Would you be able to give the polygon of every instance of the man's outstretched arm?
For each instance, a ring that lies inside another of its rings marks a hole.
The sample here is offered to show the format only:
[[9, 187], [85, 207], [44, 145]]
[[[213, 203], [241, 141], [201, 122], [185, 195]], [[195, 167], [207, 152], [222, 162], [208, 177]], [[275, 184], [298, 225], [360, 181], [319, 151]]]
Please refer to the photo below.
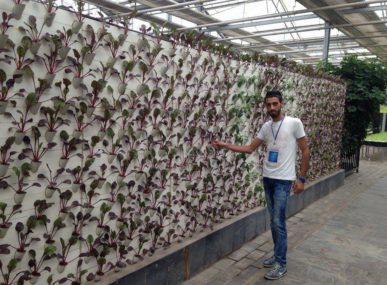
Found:
[[252, 142], [248, 145], [242, 146], [231, 144], [226, 143], [221, 141], [217, 141], [217, 140], [211, 142], [212, 145], [217, 148], [222, 148], [230, 150], [235, 152], [244, 153], [251, 153], [255, 151], [262, 143], [263, 141], [257, 138], [256, 138], [252, 140]]

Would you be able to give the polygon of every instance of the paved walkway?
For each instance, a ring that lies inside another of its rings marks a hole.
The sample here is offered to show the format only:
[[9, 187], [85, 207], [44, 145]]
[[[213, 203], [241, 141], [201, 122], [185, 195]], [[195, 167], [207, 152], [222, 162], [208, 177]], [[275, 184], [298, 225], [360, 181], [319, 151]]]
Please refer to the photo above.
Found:
[[360, 172], [353, 174], [347, 178], [344, 185], [329, 195], [319, 200], [288, 220], [289, 243], [288, 258], [288, 275], [279, 280], [269, 281], [264, 279], [264, 275], [267, 270], [261, 264], [264, 258], [272, 255], [272, 243], [269, 231], [242, 246], [241, 248], [202, 272], [182, 284], [185, 285], [256, 285], [260, 284], [293, 285], [301, 284], [306, 285], [339, 285], [343, 284], [354, 285], [387, 285], [387, 162], [374, 162], [362, 160], [360, 164]]

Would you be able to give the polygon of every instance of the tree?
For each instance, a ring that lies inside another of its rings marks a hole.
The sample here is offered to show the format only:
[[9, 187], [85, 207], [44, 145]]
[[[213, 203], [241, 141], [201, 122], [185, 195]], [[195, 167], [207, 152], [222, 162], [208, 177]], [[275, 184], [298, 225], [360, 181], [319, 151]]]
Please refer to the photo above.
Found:
[[352, 153], [360, 147], [362, 141], [367, 135], [367, 130], [372, 123], [375, 127], [375, 121], [379, 114], [379, 106], [386, 102], [387, 72], [387, 64], [375, 58], [371, 59], [360, 59], [354, 55], [344, 57], [339, 66], [335, 66], [329, 63], [321, 63], [320, 68], [329, 73], [339, 76], [346, 81], [347, 85], [344, 125], [344, 130], [342, 140], [342, 149], [346, 152]]

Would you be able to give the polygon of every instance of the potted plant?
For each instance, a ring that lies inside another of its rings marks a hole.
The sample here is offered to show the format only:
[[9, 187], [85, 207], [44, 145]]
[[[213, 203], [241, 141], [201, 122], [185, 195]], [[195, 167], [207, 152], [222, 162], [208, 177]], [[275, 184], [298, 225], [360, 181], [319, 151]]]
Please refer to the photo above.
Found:
[[111, 112], [107, 106], [106, 105], [103, 112], [103, 116], [97, 115], [95, 117], [100, 123], [101, 125], [99, 129], [98, 135], [101, 140], [105, 137], [107, 129], [111, 127], [110, 126], [114, 124], [115, 122], [113, 119], [113, 113]]
[[79, 154], [75, 154], [73, 155], [77, 150], [77, 145], [81, 142], [80, 139], [73, 138], [69, 139], [70, 137], [68, 133], [64, 130], [62, 130], [59, 135], [60, 139], [62, 143], [62, 154], [59, 160], [59, 167], [61, 168], [65, 168], [70, 157], [77, 155], [79, 156]]
[[98, 144], [100, 141], [100, 137], [98, 136], [92, 136], [89, 142], [84, 142], [83, 147], [84, 150], [89, 152], [88, 153], [87, 158], [92, 159], [90, 158], [95, 158], [100, 157], [101, 151], [99, 148], [96, 148]]
[[112, 86], [111, 85], [107, 85], [109, 81], [109, 80], [114, 74], [115, 70], [106, 66], [100, 61], [99, 64], [101, 66], [94, 69], [94, 74], [97, 74], [95, 75], [99, 77], [98, 82], [100, 82], [102, 87], [101, 92], [106, 87], [107, 91], [112, 97], [113, 104], [110, 104], [108, 98], [105, 96], [106, 97], [101, 100], [101, 103], [107, 107], [112, 110], [115, 110], [116, 106], [116, 101], [117, 101], [113, 96], [114, 90]]
[[83, 0], [77, 0], [75, 1], [76, 7], [75, 13], [77, 20], [72, 23], [72, 32], [75, 33], [79, 33], [79, 32], [82, 27], [84, 20], [84, 14], [83, 16], [85, 1]]
[[51, 26], [56, 14], [57, 13], [55, 13], [58, 8], [55, 5], [55, 0], [45, 0], [47, 1], [43, 1], [43, 4], [46, 9], [46, 13], [44, 19], [44, 23], [49, 27]]
[[36, 173], [42, 162], [41, 159], [47, 152], [49, 150], [56, 146], [56, 143], [50, 142], [52, 143], [48, 143], [44, 146], [40, 141], [41, 134], [38, 128], [34, 126], [30, 128], [32, 133], [33, 138], [32, 141], [30, 137], [26, 136], [23, 138], [23, 142], [27, 145], [27, 148], [23, 149], [22, 153], [19, 154], [18, 159], [22, 160], [28, 157], [29, 158], [31, 159], [31, 171]]
[[68, 66], [62, 66], [65, 60], [61, 57], [59, 52], [62, 46], [61, 40], [60, 40], [59, 36], [55, 35], [51, 35], [48, 41], [49, 45], [49, 49], [46, 53], [45, 51], [42, 57], [37, 55], [36, 58], [40, 61], [42, 61], [46, 69], [46, 75], [45, 79], [50, 87], [52, 83], [55, 78], [56, 74], [65, 69]]
[[38, 78], [38, 84], [36, 81], [34, 76], [32, 76], [32, 81], [34, 86], [35, 92], [34, 92], [36, 96], [37, 100], [36, 104], [32, 105], [30, 110], [33, 115], [36, 115], [38, 112], [42, 103], [38, 100], [41, 98], [45, 91], [47, 91], [50, 87], [46, 79]]
[[0, 23], [0, 49], [4, 48], [6, 45], [9, 37], [6, 33], [10, 27], [14, 27], [10, 24], [11, 19], [12, 21], [13, 15], [11, 14], [7, 14], [4, 10], [2, 13], [2, 20]]
[[102, 47], [102, 42], [103, 38], [107, 35], [107, 30], [103, 27], [101, 27], [96, 33], [91, 25], [87, 25], [85, 31], [86, 36], [85, 37], [81, 37], [81, 44], [87, 47], [88, 49], [88, 53], [86, 53], [84, 59], [86, 64], [89, 65], [91, 64], [95, 56], [95, 52], [101, 45]]
[[65, 241], [61, 236], [60, 240], [61, 248], [61, 252], [57, 254], [58, 262], [58, 264], [57, 269], [58, 273], [62, 273], [67, 265], [70, 261], [66, 260], [68, 259], [68, 255], [72, 247], [77, 243], [78, 239], [77, 237], [71, 236], [66, 244]]
[[51, 143], [56, 133], [58, 128], [64, 125], [69, 125], [70, 121], [70, 120], [62, 118], [59, 114], [61, 109], [64, 107], [64, 102], [58, 100], [54, 102], [54, 108], [43, 106], [40, 108], [40, 112], [44, 117], [44, 119], [41, 119], [38, 123], [38, 127], [46, 127], [45, 138], [48, 143]]
[[106, 46], [109, 48], [110, 54], [107, 64], [108, 67], [111, 68], [113, 67], [117, 60], [117, 58], [121, 57], [124, 58], [124, 56], [118, 54], [119, 52], [120, 46], [121, 48], [125, 40], [125, 34], [120, 34], [117, 39], [110, 33], [108, 33], [105, 38]]
[[111, 206], [108, 205], [104, 202], [103, 202], [100, 207], [99, 217], [94, 216], [92, 217], [91, 217], [90, 221], [97, 221], [96, 233], [98, 237], [99, 236], [108, 228], [107, 223], [110, 221], [105, 221], [107, 214], [111, 209]]
[[87, 127], [91, 126], [95, 119], [96, 118], [91, 119], [91, 121], [87, 122], [86, 121], [87, 106], [85, 102], [80, 102], [79, 104], [79, 108], [75, 106], [74, 110], [68, 110], [68, 112], [72, 117], [73, 115], [76, 124], [76, 128], [74, 129], [73, 136], [74, 138], [79, 139]]
[[24, 100], [25, 105], [25, 109], [24, 113], [23, 111], [19, 109], [16, 111], [19, 115], [19, 118], [15, 118], [12, 113], [8, 112], [3, 113], [5, 116], [12, 119], [12, 125], [16, 126], [11, 128], [10, 126], [9, 131], [15, 128], [16, 130], [14, 137], [15, 135], [15, 142], [16, 144], [20, 144], [23, 140], [24, 136], [25, 136], [27, 131], [29, 131], [28, 125], [33, 122], [33, 120], [29, 115], [30, 109], [38, 103], [38, 99], [35, 93], [29, 93]]
[[[121, 182], [122, 183], [118, 183], [115, 181], [111, 183], [109, 182], [107, 183], [107, 187], [109, 190], [109, 197], [107, 198], [102, 199], [104, 202], [105, 200], [108, 205], [113, 207], [114, 203], [115, 204], [117, 197], [117, 196], [123, 189], [126, 185], [125, 183]], [[109, 217], [114, 217], [109, 214]], [[127, 184], [134, 182], [132, 181]], [[130, 196], [131, 195], [127, 196], [130, 197]]]
[[69, 213], [69, 216], [72, 221], [73, 227], [72, 236], [79, 237], [81, 236], [81, 232], [84, 226], [85, 227], [88, 223], [89, 218], [90, 220], [91, 214], [89, 213], [83, 214], [80, 210], [76, 215], [72, 212]]
[[136, 233], [138, 233], [138, 231], [142, 223], [143, 223], [142, 220], [136, 219], [135, 220], [134, 213], [131, 213], [128, 219], [127, 223], [127, 227], [124, 227], [124, 229], [128, 229], [126, 231], [126, 239], [124, 243], [127, 246], [129, 246], [130, 242], [134, 240], [138, 235], [136, 237]]
[[46, 240], [45, 243], [47, 244], [51, 244], [55, 243], [54, 236], [58, 233], [60, 229], [62, 229], [66, 227], [66, 225], [61, 217], [57, 217], [54, 221], [51, 230], [48, 230], [47, 224], [45, 224], [45, 231], [46, 231], [43, 235], [44, 239]]
[[[87, 274], [88, 270], [86, 269], [82, 269], [82, 267], [83, 259], [79, 259], [77, 263], [77, 267], [75, 273], [71, 273], [67, 274], [67, 276], [60, 279], [58, 280], [59, 284], [62, 284], [68, 281], [70, 281], [72, 285], [81, 285], [84, 279], [84, 275]], [[90, 279], [87, 275], [86, 280], [88, 281], [92, 281], [92, 279]]]
[[[72, 101], [71, 98], [69, 98], [67, 97], [69, 93], [70, 90], [69, 87], [71, 85], [71, 81], [69, 79], [65, 78], [61, 81], [59, 81], [55, 83], [55, 87], [57, 87], [58, 88], [60, 92], [60, 96], [57, 96], [53, 97], [53, 101], [60, 101], [64, 103], [62, 106], [61, 110], [60, 108], [60, 112], [62, 115], [66, 115], [70, 105], [71, 105]], [[63, 87], [62, 89], [62, 85], [63, 83]]]
[[16, 214], [21, 213], [21, 210], [20, 210], [22, 206], [19, 204], [13, 206], [11, 212], [7, 213], [6, 214], [7, 205], [8, 207], [7, 203], [1, 202], [0, 203], [0, 238], [4, 238], [8, 230], [12, 224], [13, 223], [9, 220]]
[[73, 178], [72, 183], [72, 190], [75, 192], [77, 192], [83, 184], [83, 188], [84, 187], [83, 180], [83, 175], [90, 170], [90, 166], [94, 163], [94, 159], [86, 159], [83, 166], [81, 166], [79, 165], [72, 169], [66, 169], [66, 172], [70, 174]]
[[101, 253], [100, 255], [96, 260], [98, 269], [94, 276], [94, 280], [96, 281], [100, 281], [102, 277], [103, 276], [114, 268], [114, 264], [111, 262], [106, 260], [105, 255], [101, 256]]
[[28, 265], [29, 269], [28, 272], [29, 280], [31, 284], [35, 284], [38, 280], [42, 273], [45, 271], [51, 272], [51, 267], [47, 265], [47, 266], [43, 267], [45, 262], [55, 257], [56, 249], [57, 248], [53, 245], [49, 245], [45, 247], [41, 257], [38, 260], [36, 252], [33, 248], [28, 251], [29, 257]]
[[117, 75], [120, 81], [119, 85], [118, 86], [118, 91], [120, 95], [123, 95], [125, 92], [129, 81], [133, 76], [130, 72], [132, 71], [136, 64], [136, 61], [130, 61], [124, 60], [121, 64], [121, 68], [120, 72], [113, 73]]
[[83, 252], [78, 256], [82, 259], [80, 260], [84, 260], [87, 265], [93, 257], [97, 257], [99, 252], [99, 248], [101, 245], [100, 237], [97, 237], [95, 240], [93, 236], [94, 235], [88, 234], [86, 238], [80, 237], [80, 240], [84, 242], [86, 246], [87, 250], [86, 252]]
[[17, 260], [21, 260], [24, 256], [26, 252], [26, 250], [31, 244], [31, 243], [40, 241], [40, 238], [36, 237], [31, 237], [29, 236], [33, 233], [33, 229], [36, 227], [37, 223], [36, 219], [34, 215], [33, 215], [28, 218], [26, 223], [18, 222], [15, 227], [15, 230], [17, 234], [17, 238], [18, 246], [13, 248], [16, 250], [14, 256]]
[[118, 183], [122, 182], [126, 177], [135, 172], [134, 169], [129, 170], [129, 167], [132, 161], [138, 159], [138, 154], [137, 150], [130, 150], [127, 157], [125, 157], [122, 153], [118, 153], [117, 156], [117, 160], [119, 164], [119, 165], [118, 169], [115, 165], [111, 165], [112, 173], [118, 173], [117, 182]]
[[149, 27], [147, 29], [145, 25], [141, 25], [140, 29], [141, 35], [138, 39], [137, 42], [137, 50], [140, 52], [145, 51], [143, 50], [147, 51], [150, 49], [150, 45], [148, 41], [145, 36], [147, 32], [151, 31], [151, 29], [153, 28]]
[[15, 92], [13, 95], [9, 95], [16, 81], [12, 78], [7, 79], [7, 76], [4, 70], [0, 69], [0, 114], [4, 114], [8, 105], [8, 103], [11, 103], [14, 108], [16, 105], [16, 101], [10, 99], [16, 96], [22, 97], [22, 93], [20, 92]]
[[145, 176], [145, 183], [142, 185], [138, 185], [138, 189], [139, 191], [144, 193], [145, 194], [150, 194], [157, 184], [155, 184], [154, 179], [154, 178], [159, 170], [155, 167], [151, 167], [147, 173], [140, 170], [136, 172]]
[[[118, 217], [114, 212], [114, 214], [116, 221], [116, 226], [118, 229], [122, 229], [124, 226], [128, 224], [129, 219], [127, 215], [129, 215], [131, 211], [131, 207], [124, 207], [124, 206], [126, 199], [123, 193], [118, 193], [116, 199], [119, 205], [119, 209], [120, 209]], [[112, 216], [111, 219], [113, 219]]]
[[0, 284], [5, 285], [10, 285], [14, 284], [20, 280], [22, 276], [21, 275], [25, 273], [22, 271], [20, 271], [15, 274], [14, 272], [17, 268], [18, 263], [18, 259], [13, 258], [8, 261], [5, 272], [5, 267], [3, 270], [3, 261], [0, 260], [0, 270], [2, 279]]
[[95, 179], [86, 187], [85, 183], [82, 188], [81, 186], [81, 192], [85, 197], [85, 201], [83, 205], [82, 206], [86, 213], [91, 213], [95, 207], [94, 205], [98, 202], [93, 200], [101, 194], [96, 191], [96, 190], [98, 187], [99, 181], [96, 179]]
[[94, 76], [93, 72], [90, 68], [86, 73], [84, 65], [84, 60], [87, 53], [88, 55], [88, 47], [84, 46], [83, 46], [80, 51], [73, 49], [73, 51], [74, 57], [68, 56], [67, 58], [70, 63], [70, 65], [66, 68], [65, 69], [65, 73], [72, 73], [74, 76], [72, 83], [75, 89], [76, 88], [85, 87], [83, 83], [83, 79], [89, 76], [95, 77]]
[[46, 200], [42, 199], [44, 200], [35, 200], [33, 204], [34, 208], [34, 214], [37, 221], [40, 225], [44, 225], [45, 228], [47, 228], [47, 225], [51, 222], [45, 213], [54, 203], [50, 202], [49, 204]]
[[67, 189], [67, 190], [60, 193], [59, 198], [59, 209], [60, 207], [59, 214], [59, 218], [63, 220], [64, 220], [67, 215], [69, 214], [70, 210], [74, 208], [79, 206], [81, 204], [76, 200], [74, 200], [70, 205], [69, 203], [71, 199], [73, 194], [71, 190]]
[[59, 45], [58, 53], [59, 55], [62, 59], [66, 59], [69, 51], [70, 51], [71, 45], [72, 45], [77, 41], [72, 40], [74, 33], [72, 29], [67, 29], [66, 31], [65, 27], [62, 27], [62, 32], [61, 30], [57, 30], [57, 32], [59, 39], [62, 42]]
[[[143, 260], [143, 256], [149, 251], [143, 247], [149, 241], [146, 237], [145, 235], [140, 233], [138, 236], [138, 245], [137, 249], [134, 249], [135, 254], [134, 257], [138, 260]], [[149, 216], [148, 217], [149, 219]]]
[[46, 164], [47, 168], [49, 172], [49, 176], [46, 175], [42, 173], [38, 174], [38, 179], [44, 180], [48, 183], [45, 190], [45, 194], [46, 198], [51, 198], [55, 191], [59, 191], [59, 186], [63, 184], [71, 185], [71, 180], [69, 179], [65, 179], [60, 182], [58, 182], [59, 177], [65, 172], [65, 168], [58, 168], [56, 172], [54, 176], [53, 177], [52, 171], [48, 164]]
[[107, 131], [107, 137], [108, 139], [103, 140], [103, 144], [104, 148], [105, 148], [104, 153], [108, 155], [108, 162], [109, 164], [113, 163], [113, 162], [122, 146], [120, 142], [121, 141], [119, 138], [115, 139], [115, 134], [112, 128], [108, 128]]
[[16, 154], [16, 151], [11, 151], [11, 147], [15, 141], [15, 137], [13, 136], [9, 137], [8, 137], [5, 142], [0, 148], [0, 177], [1, 177], [5, 176], [10, 164], [10, 162], [13, 162], [12, 157], [12, 156]]
[[[91, 92], [87, 92], [86, 95], [88, 104], [87, 109], [87, 113], [86, 113], [89, 117], [93, 114], [95, 109], [101, 102], [100, 98], [100, 94], [103, 90], [105, 86], [105, 83], [101, 80], [93, 80], [91, 84], [92, 89]], [[106, 111], [109, 112], [109, 110]]]
[[129, 120], [132, 116], [134, 112], [134, 110], [130, 110], [124, 109], [119, 117], [116, 119], [121, 121], [120, 127], [117, 133], [117, 137], [120, 139], [122, 139], [125, 134], [126, 130], [128, 126]]
[[30, 175], [31, 167], [32, 166], [28, 163], [23, 163], [22, 165], [18, 167], [14, 166], [12, 169], [15, 174], [17, 179], [16, 188], [12, 185], [8, 183], [8, 187], [12, 188], [15, 192], [14, 198], [15, 204], [21, 204], [26, 194], [27, 190], [33, 187], [41, 187], [40, 183], [35, 182], [31, 184], [28, 183], [23, 180]]
[[[127, 259], [127, 255], [131, 249], [122, 244], [119, 244], [117, 247], [117, 257], [116, 262], [114, 265], [114, 272], [119, 272], [119, 271], [127, 266], [127, 262], [126, 261]], [[119, 232], [122, 233], [124, 232]]]
[[97, 171], [93, 170], [89, 172], [89, 176], [97, 176], [98, 182], [98, 189], [101, 189], [105, 183], [106, 181], [108, 176], [106, 176], [107, 165], [103, 163], [99, 167], [100, 171], [98, 174]]
[[36, 17], [32, 15], [31, 14], [28, 18], [28, 22], [24, 23], [27, 28], [26, 28], [22, 26], [19, 27], [19, 31], [26, 34], [30, 39], [32, 43], [29, 49], [33, 55], [36, 55], [41, 45], [41, 41], [43, 37], [42, 33], [45, 25], [44, 22], [39, 29], [37, 23]]
[[25, 8], [25, 4], [22, 2], [28, 2], [28, 0], [13, 0], [14, 4], [12, 11], [12, 15], [13, 14], [15, 19], [20, 20], [21, 16], [22, 15]]
[[24, 36], [21, 41], [20, 45], [16, 46], [13, 42], [10, 42], [14, 56], [13, 57], [9, 57], [8, 63], [12, 62], [11, 61], [11, 60], [15, 62], [16, 69], [13, 74], [13, 78], [15, 82], [20, 83], [22, 80], [23, 75], [28, 74], [30, 75], [34, 73], [32, 71], [30, 67], [30, 65], [35, 61], [27, 56], [27, 53], [30, 48], [32, 44], [31, 40], [28, 36]]

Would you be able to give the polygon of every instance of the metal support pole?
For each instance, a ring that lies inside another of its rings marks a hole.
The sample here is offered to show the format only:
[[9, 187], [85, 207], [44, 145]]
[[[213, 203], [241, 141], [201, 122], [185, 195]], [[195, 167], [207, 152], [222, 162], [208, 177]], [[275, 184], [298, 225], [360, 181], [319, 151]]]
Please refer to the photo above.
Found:
[[324, 34], [323, 51], [323, 57], [322, 59], [324, 63], [324, 65], [327, 64], [328, 60], [329, 51], [330, 39], [330, 34], [331, 30], [330, 25], [328, 22], [325, 22], [325, 30]]

